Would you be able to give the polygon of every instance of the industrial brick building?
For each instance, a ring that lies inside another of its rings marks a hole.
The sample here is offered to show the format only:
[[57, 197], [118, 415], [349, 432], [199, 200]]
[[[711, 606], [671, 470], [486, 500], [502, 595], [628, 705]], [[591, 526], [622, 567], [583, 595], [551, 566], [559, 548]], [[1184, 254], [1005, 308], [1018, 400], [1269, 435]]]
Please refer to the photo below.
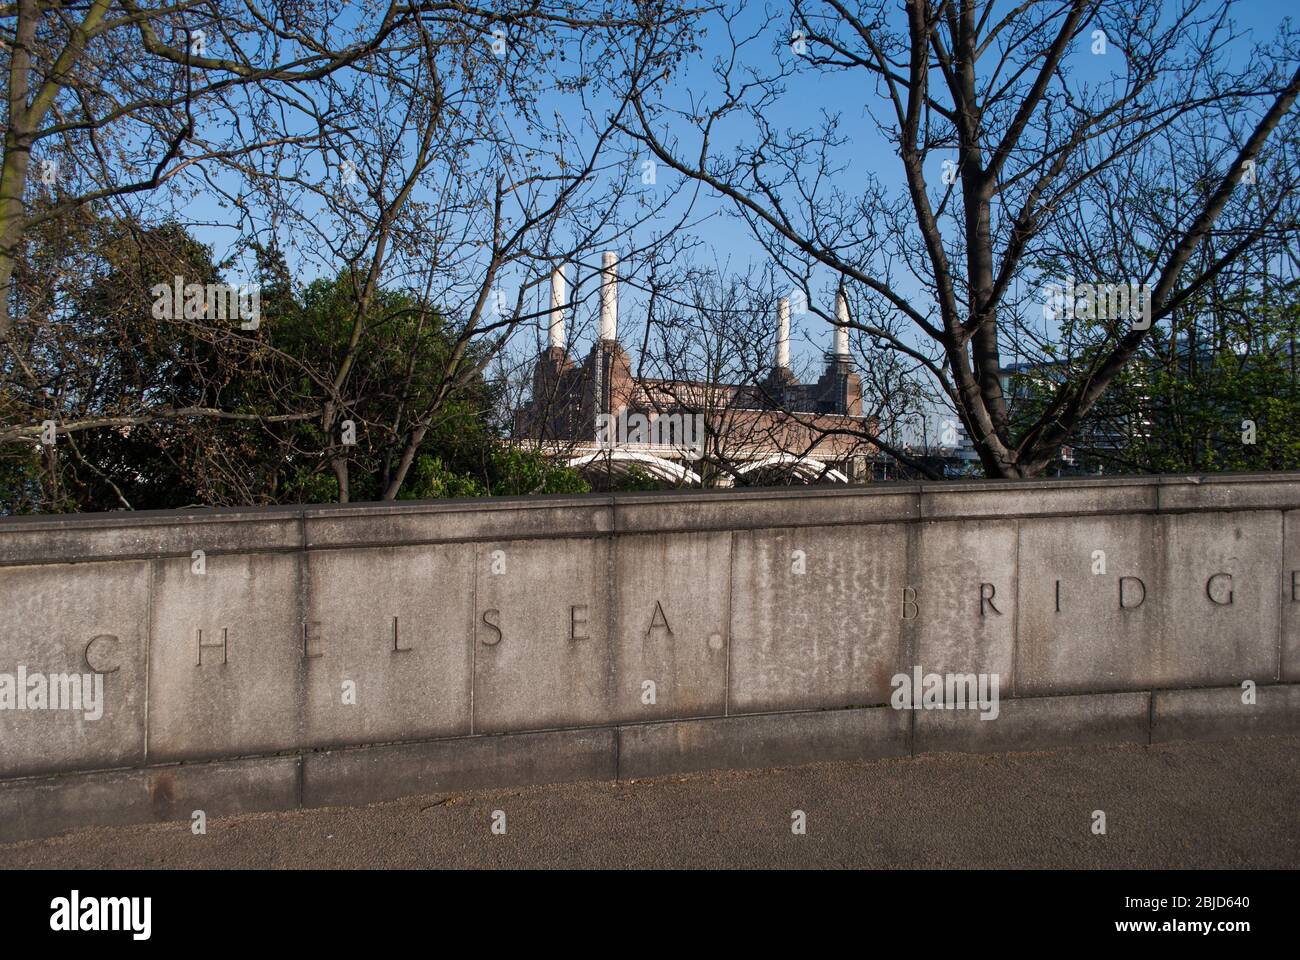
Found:
[[[567, 283], [562, 267], [552, 273], [548, 346], [535, 361], [530, 399], [519, 412], [515, 430], [522, 442], [535, 444], [582, 471], [597, 485], [639, 470], [667, 484], [723, 486], [780, 483], [846, 483], [867, 481], [878, 452], [871, 440], [876, 424], [862, 414], [862, 387], [850, 359], [847, 327], [838, 322], [834, 328], [834, 349], [827, 357], [822, 375], [813, 383], [799, 383], [789, 365], [789, 301], [778, 302], [772, 366], [752, 383], [722, 383], [637, 377], [618, 337], [618, 280], [615, 254], [603, 254], [598, 337], [585, 358], [575, 359], [566, 346]], [[841, 294], [837, 303], [837, 320], [847, 322], [847, 303]]]

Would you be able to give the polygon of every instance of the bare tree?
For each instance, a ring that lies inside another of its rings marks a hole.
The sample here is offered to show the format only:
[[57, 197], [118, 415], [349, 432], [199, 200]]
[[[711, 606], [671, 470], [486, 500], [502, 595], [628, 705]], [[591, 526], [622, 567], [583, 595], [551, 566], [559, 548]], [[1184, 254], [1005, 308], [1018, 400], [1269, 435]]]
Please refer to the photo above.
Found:
[[[1236, 37], [1229, 1], [1185, 0], [1175, 5], [1124, 0], [1059, 0], [1013, 6], [970, 0], [841, 3], [795, 1], [788, 20], [771, 20], [765, 30], [743, 29], [740, 8], [722, 17], [730, 47], [714, 59], [715, 93], [680, 106], [653, 83], [634, 90], [636, 113], [623, 127], [661, 162], [724, 196], [774, 260], [796, 277], [819, 266], [870, 302], [848, 324], [928, 372], [959, 415], [990, 477], [1034, 476], [1044, 469], [1149, 335], [1151, 326], [1170, 317], [1232, 261], [1266, 237], [1279, 221], [1294, 223], [1297, 172], [1292, 106], [1300, 87], [1295, 36], [1274, 37], [1238, 66], [1228, 51]], [[1089, 366], [1060, 381], [1053, 397], [1031, 424], [1014, 425], [1003, 389], [1003, 357], [1043, 320], [1037, 290], [1069, 269], [1104, 286], [1134, 280], [1150, 292], [1150, 314], [1139, 323], [1115, 316], [1093, 330], [1101, 345]], [[898, 159], [901, 188], [858, 174], [859, 191], [841, 188], [861, 144], [849, 144], [835, 115], [813, 130], [781, 130], [769, 118], [796, 72], [806, 70], [866, 92], [865, 109]], [[1156, 211], [1141, 203], [1148, 183], [1130, 174], [1135, 163], [1168, 174], [1193, 162], [1181, 145], [1191, 136], [1215, 144], [1211, 186]], [[734, 152], [723, 153], [715, 144], [742, 117], [751, 133]], [[1092, 81], [1071, 57], [1095, 55], [1109, 74]], [[1079, 235], [1113, 240], [1105, 251], [1077, 243]], [[1218, 254], [1212, 261], [1194, 257], [1211, 239]]]
[[[642, 341], [637, 368], [645, 407], [659, 414], [681, 412], [697, 417], [703, 428], [702, 460], [697, 468], [704, 486], [809, 482], [830, 476], [831, 462], [867, 461], [876, 455], [880, 406], [864, 395], [865, 409], [852, 415], [821, 410], [814, 386], [825, 373], [825, 364], [805, 363], [777, 367], [776, 358], [778, 303], [777, 277], [771, 267], [738, 271], [726, 264], [688, 265], [653, 280], [658, 290]], [[809, 327], [815, 324], [824, 339], [831, 326], [816, 318], [824, 314], [813, 306], [792, 316], [789, 336], [815, 335]], [[823, 462], [822, 477], [812, 477], [806, 470], [815, 461]], [[797, 291], [801, 304], [809, 301], [804, 291]]]
[[[30, 400], [6, 406], [0, 440], [35, 439], [52, 419], [57, 434], [205, 417], [248, 424], [300, 462], [329, 464], [341, 500], [350, 499], [350, 450], [356, 431], [385, 452], [380, 496], [396, 497], [431, 423], [530, 315], [522, 306], [556, 260], [574, 259], [594, 243], [623, 239], [632, 226], [621, 214], [631, 159], [611, 157], [610, 137], [626, 103], [582, 100], [618, 69], [627, 78], [662, 72], [690, 45], [690, 10], [664, 4], [651, 13], [632, 1], [588, 13], [580, 2], [503, 4], [492, 10], [428, 2], [348, 9], [331, 0], [198, 0], [178, 5], [94, 2], [84, 10], [23, 0], [0, 9], [14, 27], [6, 36], [8, 121], [0, 197], [0, 344], [5, 375]], [[275, 387], [273, 406], [237, 411], [212, 403], [177, 406], [162, 391], [138, 395], [109, 414], [67, 401], [85, 391], [54, 386], [47, 348], [58, 343], [55, 304], [42, 314], [13, 307], [40, 301], [15, 287], [16, 270], [38, 229], [84, 209], [111, 210], [128, 221], [191, 211], [196, 203], [230, 210], [236, 247], [290, 251], [348, 287], [343, 349], [324, 357], [276, 351], [260, 331], [184, 318], [186, 336], [260, 366]], [[451, 353], [435, 372], [411, 364], [403, 376], [382, 385], [389, 403], [368, 404], [378, 386], [357, 372], [399, 324], [450, 330]], [[539, 105], [548, 97], [569, 100], [573, 112], [547, 118]], [[307, 446], [293, 424], [316, 423], [325, 442]], [[395, 305], [383, 292], [397, 288], [413, 294]]]

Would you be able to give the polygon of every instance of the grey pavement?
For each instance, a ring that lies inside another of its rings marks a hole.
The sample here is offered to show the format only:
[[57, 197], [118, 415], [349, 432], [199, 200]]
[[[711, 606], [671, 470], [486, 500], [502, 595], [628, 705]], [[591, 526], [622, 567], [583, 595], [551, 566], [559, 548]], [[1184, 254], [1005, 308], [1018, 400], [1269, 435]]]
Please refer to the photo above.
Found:
[[[189, 822], [87, 830], [57, 838], [0, 845], [0, 869], [27, 868], [964, 868], [1294, 868], [1300, 866], [1300, 737], [1274, 737], [1245, 740], [1100, 747], [1009, 755], [934, 755], [912, 759], [837, 763], [608, 783], [583, 783], [433, 795], [355, 808], [332, 808], [210, 819], [206, 836], [193, 836]], [[800, 837], [790, 829], [793, 810], [805, 811], [808, 832]], [[1106, 835], [1091, 832], [1095, 810], [1106, 812]], [[506, 833], [492, 833], [493, 812], [504, 812]]]

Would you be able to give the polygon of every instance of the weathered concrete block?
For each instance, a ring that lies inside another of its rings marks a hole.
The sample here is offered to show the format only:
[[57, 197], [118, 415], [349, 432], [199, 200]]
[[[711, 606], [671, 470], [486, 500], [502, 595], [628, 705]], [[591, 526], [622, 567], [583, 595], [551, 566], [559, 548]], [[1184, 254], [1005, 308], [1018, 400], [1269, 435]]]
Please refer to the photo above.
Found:
[[922, 577], [917, 596], [918, 663], [926, 673], [975, 673], [998, 674], [1002, 696], [1014, 694], [1017, 569], [1016, 562], [1017, 534], [1015, 522], [929, 522], [921, 525], [918, 569]]
[[1017, 692], [1022, 695], [1149, 688], [1170, 675], [1166, 659], [1158, 657], [1167, 596], [1160, 559], [1162, 526], [1151, 516], [1024, 520], [1020, 522]]
[[[726, 705], [727, 647], [729, 621], [730, 533], [684, 533], [673, 535], [628, 535], [615, 540], [614, 580], [615, 586], [615, 697], [612, 720], [619, 721], [723, 714]], [[653, 703], [645, 702], [651, 697], [646, 682], [653, 683]]]
[[1158, 506], [1161, 511], [1180, 512], [1203, 510], [1285, 510], [1300, 507], [1300, 484], [1295, 484], [1295, 474], [1275, 473], [1271, 474], [1227, 474], [1186, 477], [1171, 476], [1154, 478], [1158, 494]]
[[308, 633], [306, 742], [312, 745], [335, 745], [470, 734], [472, 670], [474, 546], [462, 544], [309, 552], [304, 560], [308, 589]]
[[612, 506], [608, 495], [588, 494], [559, 496], [447, 500], [314, 507], [304, 508], [306, 542], [308, 548], [384, 546], [401, 543], [446, 542], [569, 537], [589, 537], [609, 533], [612, 526]]
[[1020, 522], [1020, 598], [1017, 677], [1018, 691], [1021, 695], [1149, 688], [1156, 680], [1157, 668], [1153, 652], [1159, 648], [1166, 595], [1159, 558], [1161, 527], [1153, 516], [1129, 516], [1026, 520]]
[[[116, 826], [165, 821], [190, 821], [195, 810], [202, 810], [208, 819], [247, 813], [291, 809], [297, 805], [299, 758], [289, 756], [194, 764], [183, 764], [0, 783], [0, 842], [38, 838], [98, 826]], [[182, 825], [180, 837], [190, 838], [190, 827]]]
[[[1276, 567], [1281, 548], [1281, 525], [1278, 513], [1244, 512], [1022, 521], [1020, 547], [1021, 585], [1018, 691], [1022, 694], [1159, 688], [1275, 678], [1280, 611]], [[1094, 572], [1104, 560], [1105, 573]]]
[[1073, 480], [999, 481], [981, 480], [922, 484], [920, 514], [925, 520], [952, 519], [1076, 516], [1153, 511], [1157, 503], [1156, 484], [1148, 479], [1135, 481], [1131, 478], [1089, 478]]
[[600, 724], [609, 718], [613, 683], [609, 620], [610, 540], [600, 539], [551, 541], [513, 541], [479, 544], [476, 556], [476, 639], [474, 657], [474, 732], [485, 733]]
[[[4, 625], [0, 632], [0, 741], [0, 777], [139, 763], [144, 757], [146, 651], [148, 631], [149, 568], [144, 562], [126, 562], [0, 568], [0, 595], [3, 599]], [[15, 709], [20, 703], [43, 708]]]
[[151, 761], [212, 758], [275, 752], [297, 746], [302, 740], [304, 650], [300, 599], [300, 555], [257, 555], [208, 557], [205, 574], [193, 573], [190, 559], [154, 562], [153, 638], [150, 653], [148, 757]]
[[625, 726], [619, 728], [619, 779], [635, 779], [714, 769], [733, 769], [786, 766], [825, 761], [868, 759], [909, 755], [909, 719], [903, 712], [884, 707], [728, 717]]
[[1043, 750], [1059, 747], [1121, 742], [1148, 743], [1149, 695], [1145, 693], [1116, 693], [1001, 700], [996, 719], [983, 719], [979, 710], [916, 710], [915, 753], [956, 752], [988, 753]]
[[903, 525], [879, 524], [860, 527], [825, 527], [736, 532], [733, 543], [732, 610], [733, 620], [729, 692], [731, 712], [764, 712], [795, 708], [828, 708], [880, 704], [888, 699], [890, 677], [901, 669], [900, 630], [906, 548]]
[[1162, 518], [1164, 548], [1162, 579], [1168, 594], [1153, 660], [1152, 687], [1233, 683], [1248, 679], [1259, 683], [1277, 679], [1281, 605], [1278, 565], [1282, 550], [1282, 516], [1278, 512], [1238, 511], [1174, 515]]
[[304, 756], [303, 806], [318, 806], [364, 804], [405, 796], [452, 790], [458, 791], [583, 780], [609, 780], [615, 777], [614, 732], [608, 729], [484, 736], [313, 753]]
[[778, 488], [626, 493], [614, 495], [614, 529], [616, 534], [708, 530], [738, 530], [782, 527], [893, 522], [918, 518], [918, 486], [900, 483], [876, 486], [843, 488], [815, 487], [789, 489]]
[[201, 549], [210, 555], [256, 551], [283, 551], [297, 548], [301, 541], [301, 526], [297, 507], [278, 507], [216, 509], [197, 511], [145, 511], [121, 513], [0, 518], [0, 564], [13, 564], [128, 560], [190, 555], [193, 550]]
[[1300, 681], [1300, 511], [1287, 511], [1284, 515], [1284, 554], [1280, 573], [1281, 589], [1282, 630], [1279, 653], [1280, 679], [1286, 681]]
[[1242, 687], [1157, 691], [1154, 695], [1152, 729], [1152, 742], [1193, 739], [1219, 739], [1239, 737], [1293, 734], [1300, 733], [1300, 685], [1258, 685], [1255, 690], [1255, 704], [1244, 703]]

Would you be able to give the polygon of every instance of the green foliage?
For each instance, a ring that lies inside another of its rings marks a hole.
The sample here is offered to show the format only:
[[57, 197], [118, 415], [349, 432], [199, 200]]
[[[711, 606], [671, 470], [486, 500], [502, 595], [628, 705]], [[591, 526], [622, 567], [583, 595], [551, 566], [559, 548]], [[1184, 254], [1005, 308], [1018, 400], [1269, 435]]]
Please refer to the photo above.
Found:
[[414, 464], [401, 498], [428, 499], [459, 497], [512, 496], [588, 492], [591, 488], [576, 470], [550, 460], [538, 451], [493, 444], [487, 452], [485, 469], [480, 476], [454, 472], [436, 457], [422, 457]]
[[398, 499], [432, 499], [487, 496], [487, 489], [479, 480], [466, 474], [455, 473], [448, 469], [439, 457], [425, 454], [416, 459]]
[[652, 475], [640, 467], [634, 464], [629, 464], [623, 476], [616, 476], [608, 486], [610, 492], [627, 492], [672, 489], [673, 485]]
[[33, 444], [15, 444], [0, 447], [0, 515], [36, 513], [40, 511], [41, 486], [39, 480], [41, 469], [39, 449]]
[[[1247, 291], [1217, 300], [1198, 302], [1180, 317], [1176, 339], [1167, 328], [1155, 330], [1085, 419], [1072, 442], [1078, 462], [1063, 468], [1071, 472], [1199, 473], [1300, 469], [1300, 356], [1296, 354], [1300, 312], [1294, 291]], [[1012, 414], [1020, 430], [1039, 416], [1062, 376], [1082, 377], [1101, 351], [1101, 345], [1077, 352], [1071, 362], [1014, 378]]]
[[1300, 394], [1289, 356], [1276, 349], [1240, 357], [1231, 353], [1216, 356], [1192, 377], [1184, 367], [1158, 370], [1152, 375], [1152, 395], [1160, 400], [1161, 417], [1153, 424], [1152, 437], [1144, 450], [1147, 468], [1157, 472], [1193, 471], [1198, 472], [1293, 469], [1300, 464]]
[[[224, 278], [210, 251], [174, 223], [151, 227], [91, 216], [38, 235], [24, 269], [24, 310], [42, 316], [50, 330], [50, 391], [0, 394], [0, 412], [13, 423], [47, 418], [50, 393], [76, 399], [58, 413], [65, 420], [145, 414], [149, 409], [191, 407], [219, 410], [229, 416], [167, 418], [130, 426], [84, 429], [60, 436], [53, 455], [28, 439], [0, 447], [0, 512], [96, 511], [234, 504], [331, 502], [339, 498], [338, 468], [345, 462], [350, 500], [417, 499], [583, 492], [590, 488], [578, 473], [533, 451], [503, 446], [493, 422], [499, 394], [479, 372], [481, 348], [460, 344], [438, 310], [407, 289], [377, 290], [358, 324], [359, 278], [350, 271], [297, 288], [279, 248], [254, 245], [260, 291], [260, 325], [255, 331], [238, 330], [238, 320], [193, 322], [152, 317], [153, 286], [180, 275], [188, 282], [217, 283]], [[321, 416], [281, 416], [323, 409], [332, 396], [343, 397], [330, 431]], [[47, 296], [38, 272], [64, 275], [67, 283]], [[338, 394], [332, 388], [355, 336], [360, 338]], [[340, 444], [339, 420], [356, 424], [356, 444]]]
[[295, 503], [328, 503], [338, 499], [338, 485], [336, 477], [329, 473], [318, 470], [308, 470], [299, 468], [282, 486], [282, 502]]
[[516, 496], [542, 494], [577, 493], [589, 492], [591, 487], [576, 470], [548, 459], [539, 451], [508, 447], [497, 447], [491, 453], [491, 495], [496, 496]]
[[[437, 417], [426, 425], [397, 494], [401, 499], [482, 495], [481, 488], [463, 479], [472, 476], [493, 440], [488, 422], [496, 396], [481, 375], [447, 390], [444, 384], [456, 344], [440, 313], [406, 290], [379, 290], [374, 296], [362, 326], [363, 343], [347, 373], [349, 403], [340, 418], [356, 423], [356, 445], [329, 454], [347, 457], [350, 499], [357, 501], [382, 499], [393, 482], [411, 432], [419, 427], [410, 419], [418, 410], [435, 409]], [[300, 304], [290, 304], [277, 321], [269, 324], [270, 346], [299, 361], [303, 368], [292, 377], [290, 390], [311, 399], [319, 389], [309, 370], [335, 372], [344, 361], [354, 330], [359, 277], [347, 271], [332, 279], [314, 281], [303, 290]], [[325, 436], [318, 421], [298, 425], [293, 445], [303, 450], [328, 450], [337, 439]], [[467, 358], [471, 368], [476, 359], [472, 349]]]
[[585, 489], [603, 492], [626, 492], [672, 490], [677, 488], [678, 484], [656, 477], [635, 463], [620, 463], [617, 470], [609, 468], [603, 463], [599, 461], [588, 468], [589, 472], [582, 475]]
[[[29, 248], [18, 272], [19, 308], [41, 317], [45, 348], [35, 351], [40, 389], [27, 389], [29, 378], [5, 371], [10, 388], [0, 405], [5, 422], [135, 417], [145, 405], [174, 408], [237, 405], [245, 368], [232, 352], [218, 349], [211, 340], [193, 336], [185, 323], [153, 318], [154, 284], [171, 284], [176, 274], [204, 284], [221, 279], [210, 250], [173, 222], [150, 227], [128, 221], [91, 217], [83, 211], [74, 217], [52, 221], [48, 231], [29, 238]], [[195, 454], [205, 446], [200, 437], [214, 425], [175, 421], [164, 424], [135, 424], [81, 431], [60, 437], [54, 455], [30, 456], [23, 442], [0, 449], [0, 473], [12, 478], [0, 494], [8, 510], [58, 512], [120, 509], [126, 502], [136, 509], [184, 506], [203, 500], [193, 469]]]

